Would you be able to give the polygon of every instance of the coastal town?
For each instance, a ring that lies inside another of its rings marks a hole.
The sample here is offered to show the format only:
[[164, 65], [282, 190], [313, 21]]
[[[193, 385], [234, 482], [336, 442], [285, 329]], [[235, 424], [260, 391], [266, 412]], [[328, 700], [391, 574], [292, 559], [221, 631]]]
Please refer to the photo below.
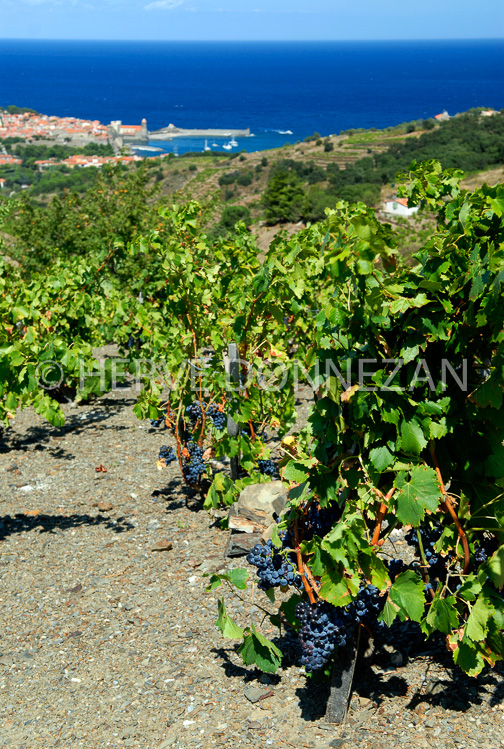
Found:
[[[0, 167], [14, 167], [22, 165], [23, 159], [7, 151], [9, 146], [17, 143], [70, 146], [74, 148], [84, 147], [91, 143], [106, 145], [110, 144], [114, 149], [114, 155], [99, 155], [79, 153], [63, 158], [53, 157], [34, 161], [40, 172], [53, 167], [64, 166], [70, 169], [92, 167], [100, 168], [107, 164], [129, 164], [142, 161], [142, 157], [132, 153], [129, 147], [121, 143], [116, 143], [117, 125], [114, 130], [97, 120], [89, 120], [72, 117], [60, 117], [41, 114], [31, 111], [13, 113], [8, 111], [0, 111]], [[6, 182], [5, 178], [0, 178], [0, 190], [4, 188]], [[126, 125], [125, 130], [130, 134]], [[139, 132], [142, 126], [138, 126]]]
[[80, 141], [83, 145], [91, 141], [105, 143], [108, 139], [108, 128], [97, 120], [86, 120], [73, 117], [59, 117], [40, 114], [33, 112], [11, 113], [5, 111], [0, 113], [0, 139], [13, 138], [27, 140], [49, 140], [64, 143], [70, 143], [74, 144]]

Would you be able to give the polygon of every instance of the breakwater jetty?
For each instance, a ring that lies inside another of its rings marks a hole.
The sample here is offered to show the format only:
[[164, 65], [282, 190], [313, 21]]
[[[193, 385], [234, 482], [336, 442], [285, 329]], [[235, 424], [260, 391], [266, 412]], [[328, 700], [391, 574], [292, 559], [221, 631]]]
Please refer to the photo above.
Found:
[[222, 137], [226, 138], [245, 137], [250, 137], [250, 128], [242, 129], [195, 129], [179, 128], [170, 123], [167, 127], [154, 131], [149, 131], [148, 136], [149, 140], [169, 140], [176, 137], [194, 137], [213, 138]]

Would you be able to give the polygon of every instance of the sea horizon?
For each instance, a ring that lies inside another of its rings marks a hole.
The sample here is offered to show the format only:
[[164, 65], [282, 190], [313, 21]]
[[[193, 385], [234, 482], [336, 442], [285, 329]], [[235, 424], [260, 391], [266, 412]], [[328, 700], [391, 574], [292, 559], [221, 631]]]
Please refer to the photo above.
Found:
[[[97, 119], [107, 125], [112, 119], [138, 125], [144, 116], [151, 131], [173, 124], [182, 128], [249, 129], [256, 137], [240, 140], [239, 150], [265, 150], [301, 140], [317, 131], [323, 136], [354, 128], [383, 128], [414, 120], [428, 119], [445, 110], [451, 115], [476, 107], [504, 108], [504, 37], [480, 39], [277, 41], [162, 41], [14, 39], [0, 39], [0, 106], [14, 104], [33, 108], [45, 114]], [[205, 146], [202, 139], [183, 142], [180, 138], [166, 145], [166, 150], [200, 150]]]

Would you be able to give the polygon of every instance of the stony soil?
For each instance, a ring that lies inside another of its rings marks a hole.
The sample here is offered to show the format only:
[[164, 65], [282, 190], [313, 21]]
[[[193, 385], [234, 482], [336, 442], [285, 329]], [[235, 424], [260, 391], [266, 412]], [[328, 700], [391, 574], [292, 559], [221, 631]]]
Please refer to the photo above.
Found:
[[[504, 745], [504, 681], [499, 668], [471, 681], [453, 669], [441, 643], [422, 643], [412, 629], [396, 628], [377, 644], [374, 655], [358, 664], [348, 721], [342, 726], [328, 725], [324, 718], [328, 685], [307, 680], [295, 662], [296, 648], [291, 643], [290, 658], [276, 677], [266, 677], [242, 664], [233, 641], [222, 639], [215, 625], [218, 590], [208, 594], [203, 574], [227, 567], [222, 555], [228, 536], [201, 508], [198, 499], [185, 493], [175, 466], [160, 474], [154, 465], [159, 446], [170, 438], [133, 417], [132, 408], [136, 394], [125, 388], [84, 406], [67, 406], [67, 425], [59, 429], [46, 425], [29, 410], [19, 415], [0, 456], [0, 574], [1, 578], [0, 713], [0, 748], [135, 747], [142, 749], [240, 747], [415, 747], [496, 749]], [[267, 601], [259, 591], [250, 589], [240, 599], [226, 593], [230, 613], [242, 625], [251, 617], [270, 637], [275, 635], [258, 607]], [[172, 550], [153, 551], [157, 543], [170, 539]]]

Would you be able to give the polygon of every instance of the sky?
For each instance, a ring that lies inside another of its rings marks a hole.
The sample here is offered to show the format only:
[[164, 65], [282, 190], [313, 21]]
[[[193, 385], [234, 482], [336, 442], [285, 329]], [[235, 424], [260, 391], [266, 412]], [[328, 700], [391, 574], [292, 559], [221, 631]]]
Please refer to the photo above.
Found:
[[0, 38], [37, 39], [184, 40], [339, 40], [504, 38], [504, 0], [393, 0], [266, 0], [0, 0]]

